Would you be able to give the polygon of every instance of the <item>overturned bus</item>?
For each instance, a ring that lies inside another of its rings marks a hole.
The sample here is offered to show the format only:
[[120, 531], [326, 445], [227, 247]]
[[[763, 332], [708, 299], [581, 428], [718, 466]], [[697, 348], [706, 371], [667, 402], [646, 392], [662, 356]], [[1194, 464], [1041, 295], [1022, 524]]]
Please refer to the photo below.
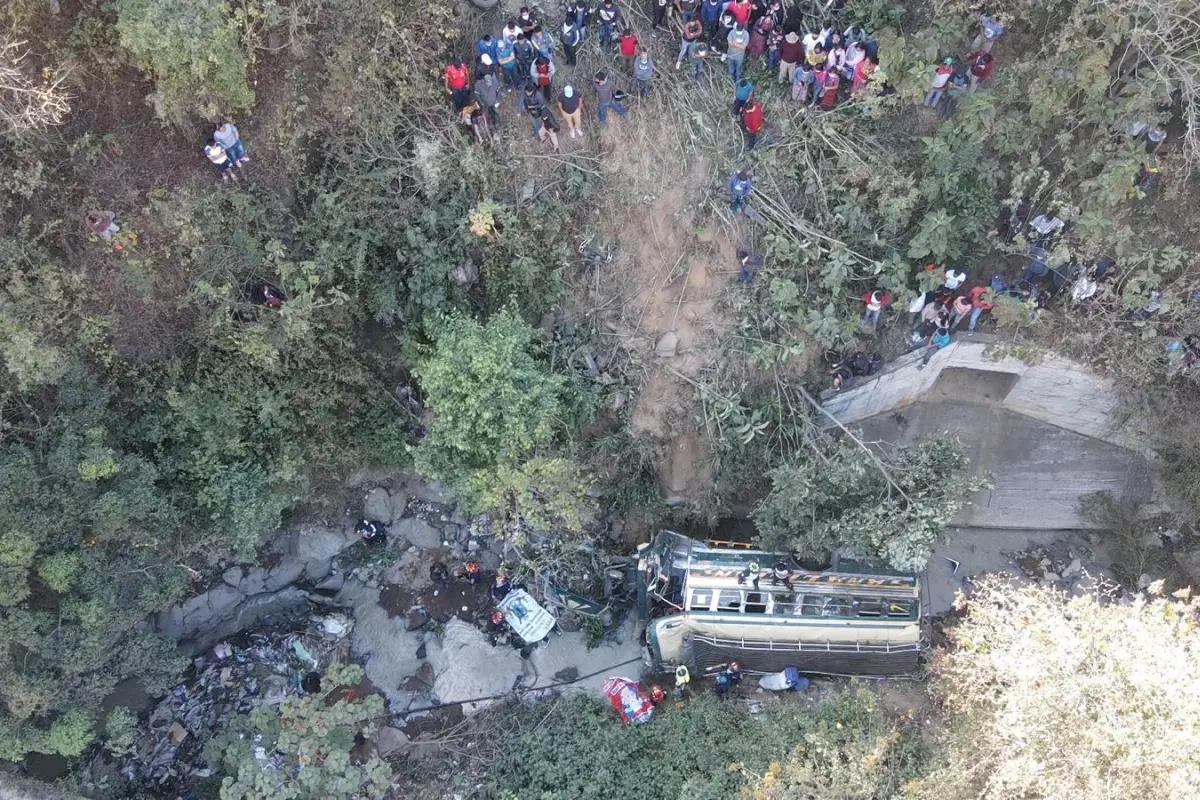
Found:
[[658, 667], [685, 664], [702, 672], [734, 659], [749, 671], [774, 672], [793, 665], [803, 672], [832, 675], [895, 676], [915, 672], [922, 644], [920, 591], [916, 575], [892, 573], [854, 561], [835, 560], [830, 570], [814, 572], [797, 568], [786, 558], [762, 551], [712, 546], [665, 530], [650, 543], [638, 547], [638, 607], [646, 622], [646, 640], [651, 662]]

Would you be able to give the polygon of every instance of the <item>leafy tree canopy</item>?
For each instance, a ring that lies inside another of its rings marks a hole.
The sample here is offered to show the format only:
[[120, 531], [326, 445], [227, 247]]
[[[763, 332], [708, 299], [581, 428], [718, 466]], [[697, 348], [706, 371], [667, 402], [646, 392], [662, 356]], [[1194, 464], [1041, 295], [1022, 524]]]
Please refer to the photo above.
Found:
[[877, 455], [845, 437], [834, 444], [813, 444], [818, 451], [771, 471], [772, 490], [752, 513], [766, 547], [794, 550], [803, 557], [824, 560], [838, 547], [883, 560], [898, 570], [917, 571], [925, 567], [933, 545], [970, 493], [986, 485], [983, 479], [964, 474], [969, 463], [960, 443], [953, 436], [941, 435], [898, 447], [890, 454]]

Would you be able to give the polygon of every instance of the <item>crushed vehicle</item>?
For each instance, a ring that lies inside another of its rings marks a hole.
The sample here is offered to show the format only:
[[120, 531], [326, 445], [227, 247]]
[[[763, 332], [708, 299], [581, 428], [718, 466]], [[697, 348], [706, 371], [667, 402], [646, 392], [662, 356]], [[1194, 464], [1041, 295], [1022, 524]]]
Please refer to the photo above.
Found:
[[651, 542], [638, 547], [637, 598], [639, 615], [646, 621], [645, 639], [651, 666], [665, 671], [680, 663], [704, 673], [732, 660], [750, 672], [771, 673], [795, 666], [801, 673], [852, 676], [897, 676], [915, 673], [922, 648], [920, 584], [916, 575], [894, 572], [859, 561], [835, 558], [829, 570], [815, 571], [798, 568], [789, 557], [758, 550], [712, 546], [670, 531], [663, 531]]

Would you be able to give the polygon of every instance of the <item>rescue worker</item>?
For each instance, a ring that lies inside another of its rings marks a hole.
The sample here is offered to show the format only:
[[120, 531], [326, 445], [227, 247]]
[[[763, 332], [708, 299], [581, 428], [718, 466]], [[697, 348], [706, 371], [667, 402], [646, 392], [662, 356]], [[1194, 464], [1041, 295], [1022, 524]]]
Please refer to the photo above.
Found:
[[495, 646], [507, 630], [507, 624], [503, 613], [498, 610], [492, 612], [487, 627], [487, 631], [491, 645]]
[[735, 661], [731, 661], [716, 676], [716, 693], [721, 699], [725, 699], [727, 695], [735, 686], [739, 685], [742, 679], [742, 675], [739, 664]]
[[477, 585], [481, 579], [481, 565], [476, 561], [468, 561], [464, 567], [464, 575], [472, 585]]
[[498, 572], [490, 591], [491, 596], [496, 603], [502, 602], [508, 595], [512, 591], [513, 587], [508, 576], [503, 572]]
[[760, 571], [758, 563], [751, 561], [748, 565], [738, 576], [738, 584], [743, 585], [753, 576], [752, 584], [754, 589], [759, 589]]
[[687, 687], [691, 680], [688, 668], [684, 665], [679, 665], [675, 671], [675, 682], [674, 695], [677, 700], [684, 699]]
[[722, 700], [726, 699], [732, 687], [731, 681], [727, 672], [723, 670], [715, 676], [715, 691], [718, 698]]
[[726, 666], [722, 673], [726, 676], [730, 684], [734, 686], [739, 685], [742, 679], [742, 675], [739, 663], [735, 661], [731, 661]]
[[361, 536], [364, 540], [371, 541], [382, 541], [386, 539], [386, 530], [382, 524], [365, 518], [361, 518], [356, 527], [356, 533]]

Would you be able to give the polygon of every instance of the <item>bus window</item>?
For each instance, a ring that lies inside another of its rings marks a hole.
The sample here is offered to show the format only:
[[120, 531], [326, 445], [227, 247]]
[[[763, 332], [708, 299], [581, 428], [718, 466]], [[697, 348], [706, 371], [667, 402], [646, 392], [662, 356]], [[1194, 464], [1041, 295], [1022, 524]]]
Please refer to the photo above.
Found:
[[911, 600], [904, 599], [900, 600], [894, 599], [886, 600], [887, 608], [887, 616], [907, 618], [912, 615], [912, 604]]
[[801, 614], [808, 616], [839, 617], [852, 616], [854, 611], [852, 598], [845, 596], [816, 594], [804, 595], [801, 607]]
[[875, 598], [856, 598], [854, 602], [855, 603], [857, 615], [861, 617], [878, 617], [883, 616], [885, 601]]
[[737, 590], [722, 590], [718, 597], [718, 611], [737, 612], [742, 611], [742, 593]]
[[710, 610], [712, 603], [712, 593], [711, 589], [702, 589], [698, 588], [692, 590], [690, 600], [688, 607], [689, 610]]
[[765, 614], [767, 610], [767, 594], [762, 592], [749, 592], [746, 597], [745, 610], [746, 613], [752, 613]]

